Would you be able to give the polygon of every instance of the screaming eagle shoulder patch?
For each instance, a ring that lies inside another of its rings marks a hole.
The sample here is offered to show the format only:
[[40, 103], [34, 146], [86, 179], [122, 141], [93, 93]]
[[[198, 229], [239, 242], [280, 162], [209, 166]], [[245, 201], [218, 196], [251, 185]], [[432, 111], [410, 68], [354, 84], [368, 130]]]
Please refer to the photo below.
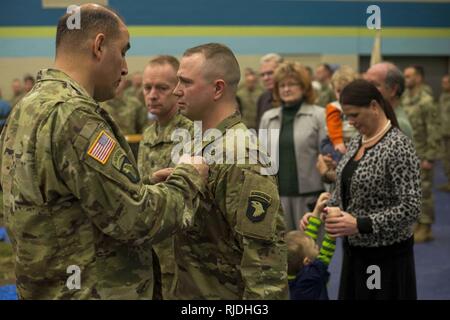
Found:
[[87, 153], [88, 155], [103, 164], [107, 162], [117, 142], [112, 138], [103, 130], [98, 134], [98, 135], [89, 149]]
[[267, 213], [267, 211], [271, 203], [271, 197], [265, 193], [257, 191], [251, 191], [248, 200], [246, 214], [247, 218], [254, 223], [263, 221]]

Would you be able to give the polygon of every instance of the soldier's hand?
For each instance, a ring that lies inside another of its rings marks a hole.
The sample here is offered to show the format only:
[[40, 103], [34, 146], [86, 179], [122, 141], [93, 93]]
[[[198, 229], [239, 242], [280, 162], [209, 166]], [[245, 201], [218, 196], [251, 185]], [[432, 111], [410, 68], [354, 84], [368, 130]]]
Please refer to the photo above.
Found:
[[174, 168], [163, 168], [165, 169], [161, 169], [153, 173], [151, 179], [152, 183], [157, 183], [165, 181], [172, 172], [173, 172]]
[[179, 164], [189, 164], [193, 165], [198, 172], [201, 177], [206, 181], [208, 180], [209, 167], [206, 163], [206, 161], [203, 157], [199, 156], [196, 156], [182, 155], [178, 163]]

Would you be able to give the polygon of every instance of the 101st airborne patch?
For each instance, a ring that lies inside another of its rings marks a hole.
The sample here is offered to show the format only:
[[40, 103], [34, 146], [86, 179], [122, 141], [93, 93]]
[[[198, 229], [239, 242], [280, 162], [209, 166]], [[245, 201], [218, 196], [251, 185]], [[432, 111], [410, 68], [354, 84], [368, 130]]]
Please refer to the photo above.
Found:
[[267, 213], [267, 211], [271, 204], [271, 197], [265, 193], [258, 191], [251, 191], [248, 200], [247, 206], [246, 215], [250, 221], [254, 222], [254, 223], [263, 221]]

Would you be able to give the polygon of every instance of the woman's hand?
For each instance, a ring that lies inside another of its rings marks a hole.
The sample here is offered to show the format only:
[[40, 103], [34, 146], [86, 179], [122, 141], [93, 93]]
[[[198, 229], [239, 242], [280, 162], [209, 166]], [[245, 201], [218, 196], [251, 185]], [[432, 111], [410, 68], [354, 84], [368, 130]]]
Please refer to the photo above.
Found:
[[334, 238], [353, 235], [358, 233], [357, 222], [356, 218], [347, 212], [341, 211], [341, 216], [333, 217], [326, 217], [325, 224], [325, 229], [330, 236]]

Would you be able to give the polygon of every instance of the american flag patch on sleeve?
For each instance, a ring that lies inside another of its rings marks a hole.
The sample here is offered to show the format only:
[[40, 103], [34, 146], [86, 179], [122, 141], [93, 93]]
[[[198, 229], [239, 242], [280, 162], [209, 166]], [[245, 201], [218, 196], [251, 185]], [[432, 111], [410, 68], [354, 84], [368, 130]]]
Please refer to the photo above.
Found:
[[105, 164], [108, 160], [116, 144], [116, 143], [103, 129], [99, 134], [91, 146], [88, 151], [88, 155], [103, 164]]

